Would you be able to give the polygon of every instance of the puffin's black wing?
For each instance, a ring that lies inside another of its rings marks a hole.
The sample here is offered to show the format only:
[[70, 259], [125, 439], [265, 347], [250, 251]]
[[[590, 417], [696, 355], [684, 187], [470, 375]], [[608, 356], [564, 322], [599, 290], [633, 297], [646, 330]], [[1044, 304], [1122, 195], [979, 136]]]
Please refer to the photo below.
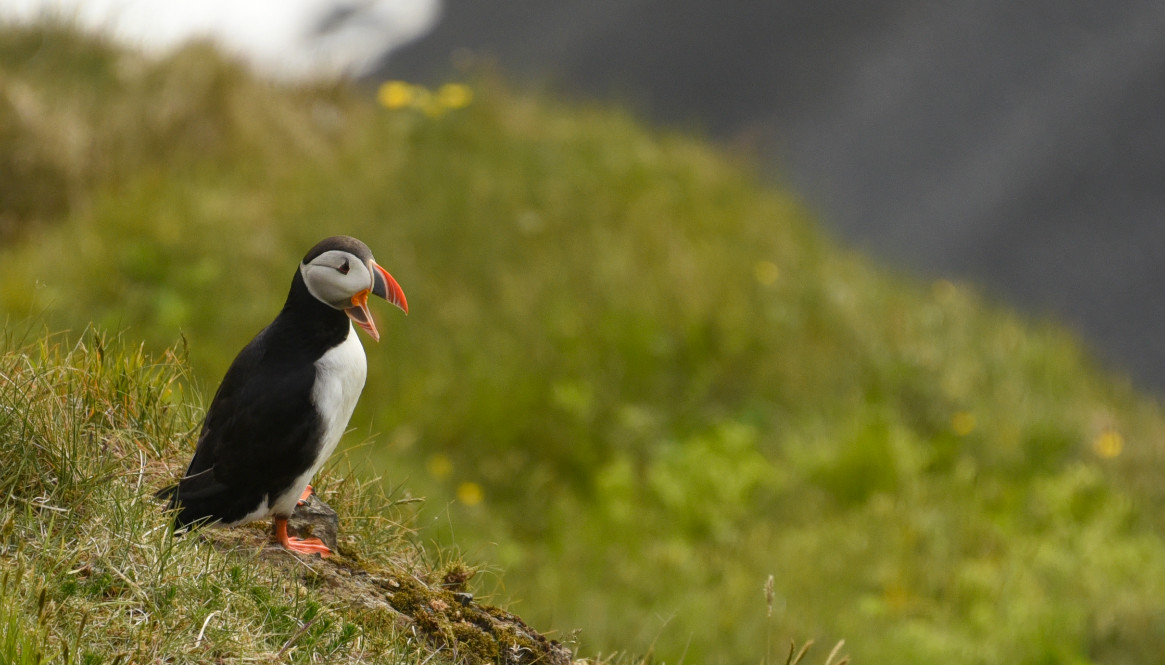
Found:
[[321, 421], [311, 401], [311, 393], [315, 378], [314, 359], [272, 343], [281, 337], [275, 323], [265, 329], [240, 352], [225, 375], [208, 409], [193, 459], [171, 498], [171, 508], [181, 508], [175, 519], [180, 526], [204, 519], [233, 522], [254, 510], [265, 495], [270, 499], [287, 489], [294, 479], [311, 466], [321, 430]]

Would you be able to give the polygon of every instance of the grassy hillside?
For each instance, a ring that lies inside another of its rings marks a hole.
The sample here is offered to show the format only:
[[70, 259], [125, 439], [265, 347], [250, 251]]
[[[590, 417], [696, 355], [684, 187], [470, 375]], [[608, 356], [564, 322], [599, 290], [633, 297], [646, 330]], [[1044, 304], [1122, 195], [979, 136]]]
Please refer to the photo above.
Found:
[[269, 528], [255, 526], [176, 537], [152, 489], [168, 484], [183, 467], [175, 466], [196, 436], [201, 407], [183, 391], [184, 364], [170, 352], [157, 359], [93, 333], [73, 342], [55, 337], [19, 347], [8, 334], [0, 345], [0, 451], [5, 470], [0, 491], [0, 663], [208, 663], [239, 662], [418, 663], [445, 654], [445, 661], [518, 665], [568, 663], [569, 651], [548, 641], [508, 613], [465, 597], [462, 586], [475, 573], [461, 561], [429, 557], [413, 540], [409, 507], [383, 494], [378, 481], [360, 481], [353, 475], [326, 474], [318, 481], [324, 494], [344, 515], [344, 534], [329, 561], [300, 559], [270, 544]]
[[[473, 80], [474, 101], [462, 109], [410, 102], [407, 87], [382, 96], [338, 85], [288, 89], [255, 80], [203, 47], [155, 63], [53, 30], [0, 33], [0, 175], [16, 185], [0, 189], [0, 308], [18, 328], [25, 318], [79, 331], [91, 322], [162, 350], [185, 338], [198, 394], [208, 394], [234, 354], [278, 309], [299, 256], [325, 234], [348, 233], [364, 239], [409, 294], [408, 318], [380, 309], [381, 344], [369, 347], [370, 381], [353, 421], [363, 477], [381, 476], [406, 495], [425, 496], [418, 536], [488, 569], [473, 582], [539, 626], [578, 633], [585, 653], [652, 652], [663, 662], [731, 663], [781, 660], [787, 637], [841, 640], [858, 663], [1148, 662], [1165, 652], [1165, 422], [1161, 406], [1097, 367], [1070, 336], [1053, 324], [1026, 319], [986, 301], [967, 285], [914, 281], [847, 251], [823, 236], [791, 197], [760, 183], [747, 163], [685, 136], [649, 131], [618, 110], [571, 106], [511, 91], [487, 75]], [[772, 574], [772, 604], [761, 589]]]

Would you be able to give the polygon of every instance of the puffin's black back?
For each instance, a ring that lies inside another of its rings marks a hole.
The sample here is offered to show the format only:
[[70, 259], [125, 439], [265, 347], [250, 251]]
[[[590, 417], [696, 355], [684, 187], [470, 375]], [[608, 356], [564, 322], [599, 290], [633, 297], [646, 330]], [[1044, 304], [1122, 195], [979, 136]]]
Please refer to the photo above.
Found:
[[316, 300], [309, 292], [297, 268], [286, 303], [276, 319], [247, 344], [231, 364], [207, 411], [193, 460], [171, 495], [170, 508], [180, 508], [175, 520], [179, 526], [202, 520], [238, 521], [256, 508], [264, 494], [270, 500], [287, 489], [293, 480], [312, 466], [322, 433], [322, 422], [310, 398], [316, 377], [315, 361], [346, 338], [351, 327], [345, 314]]

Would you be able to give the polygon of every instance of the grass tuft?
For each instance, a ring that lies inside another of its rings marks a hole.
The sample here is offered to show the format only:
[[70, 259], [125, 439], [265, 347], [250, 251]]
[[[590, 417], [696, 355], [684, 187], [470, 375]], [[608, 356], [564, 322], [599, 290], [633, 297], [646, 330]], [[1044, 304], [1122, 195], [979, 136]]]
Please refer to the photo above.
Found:
[[[330, 472], [323, 477], [319, 492], [345, 515], [340, 553], [333, 561], [304, 561], [269, 544], [266, 526], [202, 530], [178, 538], [153, 490], [173, 477], [192, 446], [201, 410], [199, 399], [186, 393], [186, 364], [172, 351], [155, 360], [137, 346], [89, 332], [75, 343], [56, 335], [26, 346], [0, 348], [0, 461], [6, 470], [0, 492], [0, 654], [4, 663], [207, 662], [424, 662], [443, 649], [458, 654], [455, 662], [566, 662], [567, 653], [506, 612], [460, 599], [442, 585], [447, 578], [468, 575], [466, 564], [451, 560], [443, 570], [428, 570], [423, 551], [413, 541], [411, 504], [384, 496], [381, 483]], [[529, 656], [499, 658], [505, 647]]]

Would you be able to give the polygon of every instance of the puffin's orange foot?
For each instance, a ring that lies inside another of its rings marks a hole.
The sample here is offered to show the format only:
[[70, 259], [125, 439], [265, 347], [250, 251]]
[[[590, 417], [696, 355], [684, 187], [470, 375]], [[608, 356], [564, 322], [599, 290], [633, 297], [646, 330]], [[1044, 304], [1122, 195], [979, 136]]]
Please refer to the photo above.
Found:
[[310, 555], [317, 554], [324, 558], [330, 557], [333, 553], [319, 538], [314, 538], [302, 539], [294, 537], [289, 537], [287, 542], [281, 543], [284, 548], [295, 553]]
[[297, 502], [297, 506], [302, 506], [306, 504], [311, 496], [315, 493], [313, 488], [310, 484], [306, 486], [300, 498]]
[[287, 532], [287, 518], [275, 517], [274, 522], [276, 537], [282, 547], [290, 551], [301, 554], [317, 554], [325, 558], [334, 554], [320, 539], [316, 538], [303, 539], [289, 536]]

